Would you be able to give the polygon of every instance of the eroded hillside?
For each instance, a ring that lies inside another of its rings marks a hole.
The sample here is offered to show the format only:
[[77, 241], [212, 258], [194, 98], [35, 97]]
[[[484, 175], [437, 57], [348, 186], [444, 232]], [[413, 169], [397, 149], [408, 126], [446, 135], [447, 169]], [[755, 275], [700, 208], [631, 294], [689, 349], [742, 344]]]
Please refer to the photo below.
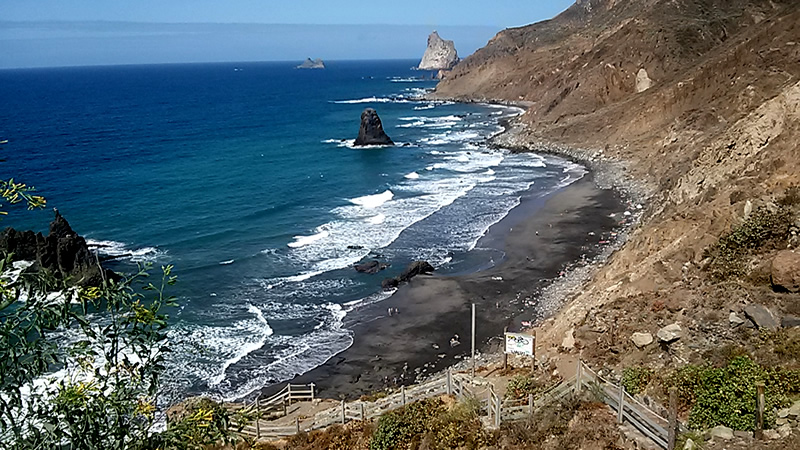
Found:
[[[597, 365], [619, 369], [643, 364], [658, 371], [691, 363], [717, 362], [732, 354], [746, 353], [763, 364], [797, 368], [800, 356], [800, 293], [777, 277], [800, 277], [800, 262], [793, 252], [800, 243], [800, 149], [800, 10], [796, 1], [738, 0], [580, 0], [567, 11], [550, 21], [500, 32], [488, 45], [460, 63], [436, 89], [436, 96], [468, 100], [496, 100], [523, 104], [529, 109], [499, 143], [520, 148], [566, 148], [596, 165], [613, 167], [646, 186], [649, 195], [643, 220], [626, 243], [554, 320], [545, 324], [540, 338], [551, 344], [550, 353], [579, 355]], [[656, 334], [662, 327], [677, 322], [684, 335], [675, 342], [637, 346], [631, 339], [633, 332]], [[764, 306], [776, 321], [770, 325], [756, 325], [747, 312], [757, 306]], [[575, 335], [574, 345], [562, 346], [563, 337]]]

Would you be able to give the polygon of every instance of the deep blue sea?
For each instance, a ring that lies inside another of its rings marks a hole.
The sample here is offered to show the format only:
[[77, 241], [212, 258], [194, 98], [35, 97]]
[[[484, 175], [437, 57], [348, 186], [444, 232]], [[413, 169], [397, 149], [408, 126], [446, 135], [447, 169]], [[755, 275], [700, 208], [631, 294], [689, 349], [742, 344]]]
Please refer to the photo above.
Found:
[[[171, 312], [173, 350], [166, 379], [169, 399], [200, 392], [231, 400], [318, 366], [353, 343], [346, 319], [360, 303], [384, 300], [390, 293], [380, 292], [381, 279], [396, 275], [413, 259], [426, 259], [444, 274], [475, 270], [502, 258], [502, 249], [476, 248], [479, 237], [517, 205], [523, 192], [545, 195], [583, 176], [583, 168], [554, 157], [488, 149], [484, 139], [500, 131], [497, 120], [521, 112], [504, 106], [422, 101], [419, 96], [436, 85], [429, 73], [411, 70], [416, 61], [332, 62], [323, 70], [296, 70], [293, 63], [255, 63], [95, 67], [0, 71], [0, 140], [6, 139], [0, 178], [14, 177], [35, 186], [102, 254], [127, 255], [114, 264], [116, 270], [130, 270], [137, 261], [174, 265], [180, 281], [171, 293], [179, 296], [180, 309]], [[396, 147], [352, 148], [363, 108], [375, 107]], [[1, 225], [46, 231], [52, 211], [14, 212]], [[370, 256], [393, 264], [379, 275], [358, 274], [351, 266]]]

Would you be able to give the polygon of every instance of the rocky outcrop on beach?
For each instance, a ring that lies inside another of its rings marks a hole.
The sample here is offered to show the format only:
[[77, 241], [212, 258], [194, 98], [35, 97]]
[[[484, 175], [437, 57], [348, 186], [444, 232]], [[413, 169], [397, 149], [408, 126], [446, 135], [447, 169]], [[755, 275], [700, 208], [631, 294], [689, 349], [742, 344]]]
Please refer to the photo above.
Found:
[[356, 146], [392, 145], [395, 145], [389, 137], [384, 131], [381, 120], [376, 111], [371, 108], [367, 108], [362, 112], [361, 117], [359, 132], [354, 144]]
[[459, 59], [453, 40], [444, 40], [438, 35], [437, 31], [433, 31], [429, 36], [427, 42], [427, 46], [422, 59], [418, 66], [419, 70], [449, 70], [458, 63]]
[[325, 69], [325, 65], [322, 59], [317, 58], [313, 60], [311, 58], [307, 58], [304, 62], [295, 67], [298, 69]]
[[382, 289], [387, 290], [397, 288], [401, 283], [408, 282], [413, 278], [419, 275], [433, 273], [435, 269], [431, 264], [426, 261], [413, 261], [398, 277], [384, 279], [382, 283]]
[[78, 235], [56, 209], [54, 219], [50, 224], [48, 236], [30, 231], [19, 231], [10, 227], [5, 229], [0, 235], [0, 253], [13, 254], [13, 261], [30, 261], [34, 263], [34, 269], [44, 270], [59, 279], [66, 280], [77, 285], [86, 286], [96, 286], [101, 284], [104, 276], [109, 279], [116, 279], [117, 275], [110, 271], [101, 267], [95, 254], [88, 247], [84, 238]]
[[355, 265], [354, 268], [357, 272], [372, 274], [378, 273], [380, 271], [384, 270], [389, 267], [389, 264], [383, 263], [377, 260], [367, 261], [367, 262]]

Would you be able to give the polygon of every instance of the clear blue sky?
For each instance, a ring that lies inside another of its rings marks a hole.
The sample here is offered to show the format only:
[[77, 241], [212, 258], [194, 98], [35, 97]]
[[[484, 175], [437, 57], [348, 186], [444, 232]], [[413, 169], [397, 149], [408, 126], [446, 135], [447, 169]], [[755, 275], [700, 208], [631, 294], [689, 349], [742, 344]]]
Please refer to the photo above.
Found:
[[389, 0], [285, 0], [281, 1], [267, 0], [3, 0], [0, 4], [0, 20], [11, 21], [96, 21], [226, 23], [307, 24], [384, 24], [440, 26], [451, 25], [482, 25], [500, 28], [523, 25], [554, 16], [568, 7], [575, 0]]
[[288, 0], [284, 1], [250, 0], [0, 0], [0, 68], [119, 64], [292, 60], [314, 57], [325, 59], [419, 59], [425, 48], [427, 35], [435, 28], [443, 38], [453, 40], [460, 56], [465, 57], [481, 47], [498, 32], [505, 28], [524, 25], [553, 17], [572, 4], [575, 0], [482, 0], [402, 0], [390, 1], [344, 0]]

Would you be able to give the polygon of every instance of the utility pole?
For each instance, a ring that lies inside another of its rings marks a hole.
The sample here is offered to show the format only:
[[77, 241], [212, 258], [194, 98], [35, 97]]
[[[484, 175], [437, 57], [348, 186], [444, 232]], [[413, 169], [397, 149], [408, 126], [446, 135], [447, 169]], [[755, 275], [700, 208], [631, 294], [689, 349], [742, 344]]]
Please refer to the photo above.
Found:
[[472, 366], [472, 377], [474, 381], [476, 367], [476, 362], [475, 358], [476, 352], [475, 345], [476, 347], [476, 310], [475, 303], [472, 303], [472, 316], [471, 325], [472, 323], [471, 332], [471, 344], [472, 352], [471, 350]]

